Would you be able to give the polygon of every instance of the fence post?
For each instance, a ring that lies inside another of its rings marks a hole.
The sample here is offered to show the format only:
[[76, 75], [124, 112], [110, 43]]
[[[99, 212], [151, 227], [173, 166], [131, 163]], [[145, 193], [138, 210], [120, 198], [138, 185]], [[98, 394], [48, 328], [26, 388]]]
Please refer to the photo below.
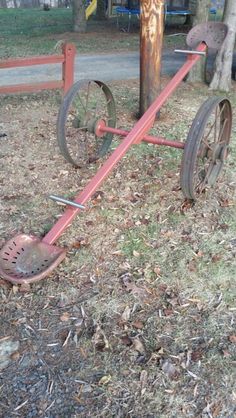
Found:
[[62, 51], [64, 56], [64, 61], [62, 65], [62, 77], [64, 85], [64, 93], [66, 93], [73, 84], [74, 80], [74, 63], [76, 51], [76, 49], [74, 45], [65, 43], [62, 47]]

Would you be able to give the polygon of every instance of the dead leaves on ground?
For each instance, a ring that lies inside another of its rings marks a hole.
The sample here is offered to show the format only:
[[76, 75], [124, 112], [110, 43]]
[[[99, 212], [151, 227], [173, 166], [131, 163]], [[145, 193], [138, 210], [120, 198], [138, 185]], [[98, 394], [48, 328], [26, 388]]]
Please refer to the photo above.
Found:
[[161, 361], [161, 368], [164, 373], [169, 379], [174, 380], [178, 379], [178, 378], [180, 374], [180, 370], [176, 366], [170, 359], [165, 359], [167, 360]]
[[232, 334], [234, 335], [230, 335], [228, 338], [229, 340], [232, 344], [236, 344], [236, 335]]
[[137, 286], [133, 280], [128, 276], [130, 275], [124, 275], [122, 278], [122, 282], [124, 285], [126, 290], [134, 296], [134, 298], [138, 299], [141, 303], [146, 303], [146, 304], [150, 303], [154, 296], [153, 292], [145, 286]]
[[108, 350], [110, 347], [108, 340], [108, 339], [105, 334], [100, 325], [97, 325], [96, 328], [95, 332], [93, 336], [93, 344], [96, 350], [101, 351]]

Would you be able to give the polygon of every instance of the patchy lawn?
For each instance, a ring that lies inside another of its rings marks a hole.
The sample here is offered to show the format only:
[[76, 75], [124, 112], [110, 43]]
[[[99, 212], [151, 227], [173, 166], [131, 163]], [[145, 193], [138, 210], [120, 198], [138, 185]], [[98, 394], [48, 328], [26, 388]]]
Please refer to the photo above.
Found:
[[[93, 53], [104, 52], [138, 50], [139, 46], [139, 22], [136, 17], [132, 19], [131, 30], [127, 34], [128, 21], [126, 17], [119, 18], [119, 27], [118, 29], [115, 15], [107, 21], [96, 21], [94, 16], [87, 21], [87, 31], [84, 35], [72, 32], [72, 13], [71, 9], [52, 9], [48, 12], [38, 9], [0, 9], [0, 25], [1, 29], [0, 38], [0, 58], [4, 58], [46, 54], [51, 54], [55, 53], [55, 48], [58, 41], [62, 41], [73, 42], [76, 46], [78, 53]], [[180, 47], [185, 45], [185, 40], [188, 29], [182, 23], [181, 17], [178, 21], [172, 19], [171, 25], [166, 27], [164, 44], [166, 48]]]
[[[145, 418], [233, 417], [235, 413], [235, 298], [236, 244], [235, 189], [236, 159], [235, 84], [229, 97], [233, 103], [234, 121], [230, 156], [216, 187], [200, 197], [194, 206], [186, 208], [179, 186], [180, 151], [144, 144], [132, 148], [88, 204], [86, 209], [59, 240], [59, 245], [68, 247], [67, 257], [49, 278], [28, 287], [12, 286], [1, 279], [1, 324], [0, 349], [8, 348], [9, 352], [0, 374], [0, 403], [3, 417], [120, 417]], [[1, 100], [0, 145], [0, 195], [0, 241], [2, 246], [6, 239], [19, 232], [43, 235], [62, 212], [62, 208], [46, 198], [50, 194], [71, 196], [80, 191], [101, 163], [78, 170], [69, 165], [59, 153], [56, 138], [55, 126], [60, 100], [60, 93], [43, 93], [39, 95], [6, 97]], [[184, 141], [193, 118], [201, 103], [212, 93], [203, 86], [194, 87], [184, 82], [164, 107], [153, 131], [168, 138]], [[117, 105], [118, 127], [129, 128], [136, 122], [133, 116], [138, 107], [138, 82], [110, 83]]]

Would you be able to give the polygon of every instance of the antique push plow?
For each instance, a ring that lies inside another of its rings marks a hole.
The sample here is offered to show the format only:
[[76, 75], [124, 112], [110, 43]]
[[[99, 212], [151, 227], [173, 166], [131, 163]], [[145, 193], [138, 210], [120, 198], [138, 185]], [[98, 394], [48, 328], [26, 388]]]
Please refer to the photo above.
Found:
[[133, 144], [137, 144], [143, 141], [157, 145], [162, 145], [182, 149], [183, 153], [180, 178], [183, 193], [186, 198], [194, 200], [198, 194], [208, 187], [214, 185], [228, 153], [228, 146], [231, 132], [232, 116], [230, 101], [223, 97], [210, 97], [199, 109], [190, 129], [186, 143], [171, 141], [163, 138], [147, 135], [155, 120], [157, 112], [199, 59], [206, 54], [207, 48], [219, 49], [227, 35], [227, 26], [221, 23], [210, 23], [196, 26], [190, 31], [187, 37], [188, 46], [196, 49], [189, 51], [177, 51], [187, 55], [186, 61], [130, 132], [115, 128], [116, 122], [114, 99], [110, 90], [102, 81], [85, 81], [74, 84], [64, 97], [59, 113], [57, 126], [59, 147], [67, 160], [75, 166], [81, 167], [105, 155], [109, 148], [114, 134], [125, 137], [83, 190], [76, 197], [73, 202], [56, 196], [49, 196], [54, 200], [64, 202], [67, 206], [65, 212], [46, 235], [41, 239], [37, 237], [21, 234], [8, 241], [0, 252], [0, 277], [17, 284], [36, 282], [48, 275], [62, 261], [66, 254], [65, 249], [59, 247], [54, 244], [79, 212], [84, 209], [84, 205], [99, 187], [111, 171]]

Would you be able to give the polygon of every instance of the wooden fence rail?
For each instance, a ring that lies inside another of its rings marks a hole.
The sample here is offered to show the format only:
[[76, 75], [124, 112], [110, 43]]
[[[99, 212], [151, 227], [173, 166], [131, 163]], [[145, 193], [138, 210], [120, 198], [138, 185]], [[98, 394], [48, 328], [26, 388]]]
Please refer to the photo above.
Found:
[[0, 60], [0, 69], [1, 69], [30, 66], [48, 64], [53, 64], [62, 63], [62, 79], [60, 80], [32, 83], [24, 83], [12, 85], [0, 86], [0, 94], [16, 93], [21, 92], [33, 92], [48, 89], [63, 89], [65, 94], [72, 85], [74, 81], [74, 64], [76, 49], [74, 45], [66, 43], [62, 45], [62, 54], [58, 55], [39, 56], [22, 58], [17, 58], [4, 60]]

